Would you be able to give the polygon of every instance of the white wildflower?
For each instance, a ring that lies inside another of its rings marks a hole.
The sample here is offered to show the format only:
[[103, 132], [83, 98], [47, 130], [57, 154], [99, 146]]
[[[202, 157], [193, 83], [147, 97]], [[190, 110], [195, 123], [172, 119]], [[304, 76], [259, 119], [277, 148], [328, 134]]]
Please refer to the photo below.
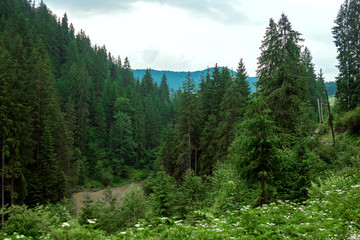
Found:
[[144, 228], [137, 228], [137, 230], [144, 230]]
[[62, 224], [62, 228], [66, 227], [70, 227], [70, 224], [66, 222], [65, 222], [63, 223]]
[[97, 219], [87, 219], [87, 222], [90, 224], [95, 224]]
[[140, 227], [140, 224], [135, 224], [136, 229], [137, 228]]
[[327, 229], [319, 228], [319, 231], [325, 231]]
[[125, 232], [119, 232], [124, 235], [127, 233]]
[[360, 187], [360, 185], [355, 185], [350, 187], [355, 188], [356, 188]]

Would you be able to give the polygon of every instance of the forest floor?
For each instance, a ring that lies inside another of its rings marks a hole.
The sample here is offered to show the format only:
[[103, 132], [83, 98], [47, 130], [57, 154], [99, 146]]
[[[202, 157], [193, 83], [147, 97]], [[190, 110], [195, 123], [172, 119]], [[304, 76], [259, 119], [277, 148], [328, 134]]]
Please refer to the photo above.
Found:
[[[82, 207], [84, 207], [84, 201], [88, 202], [90, 199], [93, 203], [104, 198], [105, 196], [104, 194], [106, 190], [100, 190], [94, 192], [88, 191], [84, 191], [75, 193], [71, 196], [75, 204], [77, 213], [78, 212], [80, 212]], [[132, 184], [126, 184], [128, 185], [123, 185], [125, 186], [111, 188], [112, 196], [116, 198], [116, 199], [120, 201], [127, 192]], [[136, 184], [134, 185], [138, 185], [140, 184]]]

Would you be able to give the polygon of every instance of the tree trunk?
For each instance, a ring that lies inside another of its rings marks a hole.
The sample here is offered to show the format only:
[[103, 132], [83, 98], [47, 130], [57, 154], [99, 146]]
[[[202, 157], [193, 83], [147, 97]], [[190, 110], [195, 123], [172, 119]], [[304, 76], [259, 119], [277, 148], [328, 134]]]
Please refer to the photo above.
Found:
[[188, 141], [189, 155], [189, 168], [191, 171], [191, 136], [190, 127], [190, 123], [189, 121], [188, 128], [188, 135], [189, 133], [188, 137]]
[[323, 106], [323, 100], [321, 97], [320, 111], [321, 109], [321, 122], [324, 122]]
[[5, 197], [5, 170], [4, 172], [5, 164], [5, 153], [4, 149], [5, 145], [5, 141], [3, 137], [2, 142], [2, 177], [1, 175], [2, 180], [1, 189], [2, 189], [1, 194], [1, 202], [2, 200], [1, 208], [2, 206], [1, 213], [2, 217], [1, 224], [2, 227], [0, 228], [3, 229], [4, 227], [4, 215]]
[[335, 136], [333, 126], [331, 113], [329, 101], [328, 94], [327, 90], [325, 91], [326, 93], [327, 101], [328, 109], [330, 124], [332, 132], [333, 142], [334, 147], [336, 143], [335, 140]]
[[318, 107], [319, 121], [320, 125], [322, 122], [321, 115], [320, 102], [318, 97], [317, 99]]

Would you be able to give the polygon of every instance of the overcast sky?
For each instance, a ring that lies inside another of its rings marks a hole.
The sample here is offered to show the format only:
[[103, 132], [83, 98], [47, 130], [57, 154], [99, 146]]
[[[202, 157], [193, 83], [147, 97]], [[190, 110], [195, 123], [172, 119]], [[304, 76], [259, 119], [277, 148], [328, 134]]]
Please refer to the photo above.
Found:
[[317, 72], [322, 67], [326, 81], [333, 81], [338, 73], [337, 68], [336, 51], [331, 32], [338, 11], [344, 0], [141, 0], [43, 0], [54, 13], [60, 17], [66, 12], [76, 31], [83, 29], [90, 38], [93, 44], [104, 45], [115, 56], [119, 56], [123, 59], [127, 56], [133, 69], [150, 68], [160, 70], [191, 71], [204, 69], [218, 64], [236, 70], [239, 59], [243, 57], [249, 76], [255, 76], [257, 65], [257, 59], [260, 54], [259, 48], [270, 18], [278, 21], [282, 13], [286, 14], [292, 24], [294, 30], [300, 32], [305, 40], [302, 44], [310, 49]]

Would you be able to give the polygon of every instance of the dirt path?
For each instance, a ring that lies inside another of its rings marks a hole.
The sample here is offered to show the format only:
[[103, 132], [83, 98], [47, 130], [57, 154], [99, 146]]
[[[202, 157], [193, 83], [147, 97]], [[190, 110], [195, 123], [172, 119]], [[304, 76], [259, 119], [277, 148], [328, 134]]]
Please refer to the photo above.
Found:
[[[103, 198], [104, 196], [104, 191], [106, 190], [102, 190], [94, 192], [89, 192], [83, 191], [85, 192], [79, 192], [72, 195], [72, 198], [76, 206], [76, 210], [79, 212], [84, 205], [83, 201], [87, 198], [87, 194], [89, 196], [91, 200], [96, 201]], [[111, 189], [112, 193], [112, 195], [118, 199], [119, 199], [125, 195], [128, 191], [131, 184], [126, 185], [121, 187], [116, 187]], [[135, 184], [138, 185], [140, 184]]]

